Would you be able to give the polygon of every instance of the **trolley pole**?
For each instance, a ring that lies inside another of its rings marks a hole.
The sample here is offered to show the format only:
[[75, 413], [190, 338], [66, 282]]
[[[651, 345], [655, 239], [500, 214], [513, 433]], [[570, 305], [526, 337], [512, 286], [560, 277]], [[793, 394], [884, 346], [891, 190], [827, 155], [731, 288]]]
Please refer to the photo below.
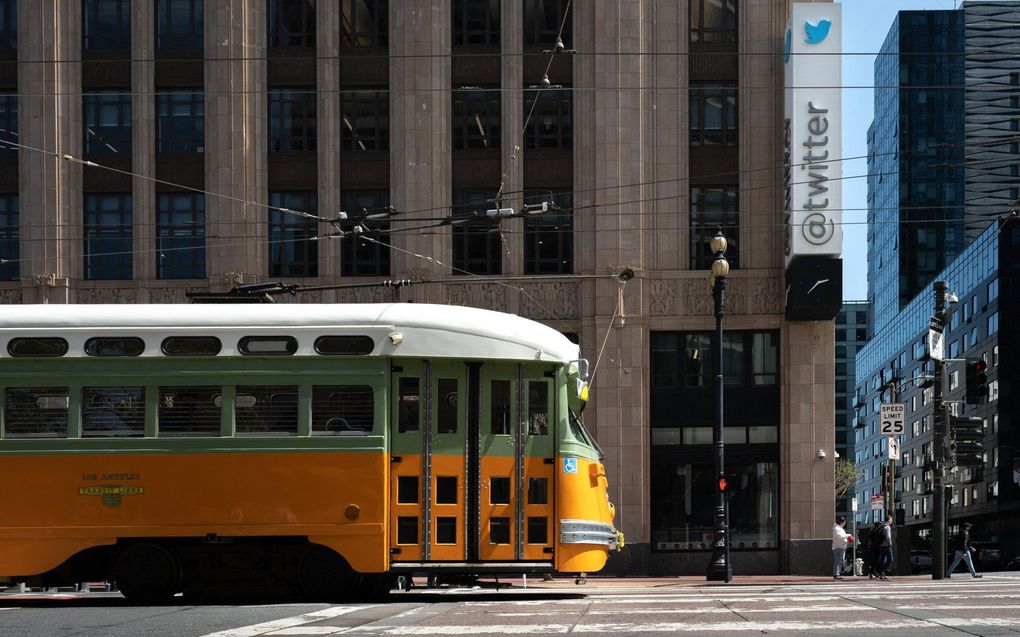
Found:
[[[943, 580], [946, 569], [946, 500], [944, 487], [945, 483], [945, 458], [946, 418], [942, 393], [945, 362], [933, 359], [934, 367], [933, 392], [933, 443], [934, 451], [933, 486], [933, 516], [932, 537], [933, 563], [932, 580]], [[945, 281], [937, 281], [933, 283], [934, 299], [934, 313], [933, 318], [944, 325], [946, 296], [948, 287]]]

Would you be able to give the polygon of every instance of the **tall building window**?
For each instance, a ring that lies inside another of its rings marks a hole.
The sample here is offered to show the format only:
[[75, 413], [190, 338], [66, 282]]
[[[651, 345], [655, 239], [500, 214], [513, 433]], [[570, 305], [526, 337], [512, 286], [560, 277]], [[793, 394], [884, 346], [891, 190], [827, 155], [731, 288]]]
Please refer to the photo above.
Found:
[[525, 149], [572, 149], [572, 92], [568, 87], [559, 89], [529, 90], [524, 91], [524, 114], [532, 113], [524, 133]]
[[570, 9], [570, 0], [524, 0], [524, 45], [529, 46], [541, 46], [550, 47], [554, 45], [562, 26], [562, 41], [566, 47], [570, 48], [572, 41], [572, 17]]
[[19, 208], [19, 200], [18, 195], [0, 195], [0, 280], [9, 281], [20, 279]]
[[132, 233], [132, 199], [130, 194], [86, 194], [84, 200], [84, 267], [86, 280], [130, 280], [133, 274]]
[[316, 90], [312, 88], [292, 91], [274, 90], [269, 91], [269, 133], [270, 151], [316, 151]]
[[[348, 235], [343, 238], [341, 248], [341, 275], [346, 276], [388, 276], [390, 272], [390, 248], [368, 239], [374, 239], [389, 245], [389, 222], [384, 219], [380, 221], [369, 219], [363, 223], [368, 231], [365, 237]], [[341, 208], [353, 220], [360, 220], [360, 215], [385, 214], [385, 210], [389, 205], [389, 193], [385, 190], [342, 190], [341, 195]]]
[[312, 191], [270, 192], [269, 231], [269, 276], [278, 277], [318, 277], [318, 261], [317, 242], [311, 239], [317, 236], [317, 221], [281, 210], [281, 208], [314, 214], [317, 209], [316, 193]]
[[388, 0], [341, 0], [341, 48], [387, 47], [388, 43]]
[[690, 146], [734, 146], [738, 143], [737, 126], [737, 92], [735, 87], [691, 83], [689, 91], [690, 117]]
[[17, 0], [0, 0], [0, 50], [17, 50]]
[[130, 49], [130, 0], [84, 0], [82, 8], [83, 30], [83, 49], [90, 50]]
[[89, 155], [107, 155], [118, 154], [130, 159], [131, 153], [131, 94], [126, 91], [100, 91], [83, 94], [84, 144], [84, 154]]
[[496, 47], [500, 46], [500, 0], [453, 0], [452, 5], [452, 46]]
[[690, 42], [737, 42], [737, 0], [690, 0]]
[[494, 198], [496, 190], [460, 189], [453, 189], [453, 218], [464, 222], [455, 221], [452, 229], [453, 251], [453, 274], [457, 275], [467, 273], [485, 275], [501, 274], [501, 255], [502, 243], [498, 224], [482, 219], [470, 220], [475, 214], [482, 215], [487, 210], [495, 207]]
[[342, 146], [343, 151], [384, 151], [389, 149], [389, 94], [387, 90], [374, 89], [341, 91], [341, 107], [343, 115]]
[[453, 146], [454, 150], [473, 149], [499, 149], [500, 145], [501, 123], [500, 90], [494, 89], [457, 89], [453, 91]]
[[157, 0], [156, 33], [156, 47], [162, 49], [202, 49], [204, 45], [204, 0]]
[[205, 277], [205, 226], [204, 197], [201, 193], [185, 192], [159, 193], [157, 197], [157, 236], [158, 240], [157, 271], [159, 279], [197, 279]]
[[163, 154], [204, 152], [204, 93], [200, 90], [185, 90], [157, 93], [157, 153]]
[[710, 240], [720, 228], [728, 241], [726, 256], [731, 268], [739, 268], [739, 223], [738, 188], [735, 184], [722, 186], [697, 186], [691, 188], [690, 196], [691, 206], [690, 229], [690, 270], [708, 270], [715, 256], [710, 247]]
[[268, 0], [268, 42], [270, 47], [314, 47], [316, 43], [316, 23], [315, 0]]
[[17, 147], [3, 142], [9, 142], [18, 143], [18, 98], [16, 93], [0, 93], [0, 156], [7, 157], [17, 157]]
[[573, 272], [573, 259], [572, 208], [573, 194], [569, 192], [557, 192], [557, 189], [527, 189], [524, 198], [525, 204], [535, 204], [546, 202], [555, 204], [558, 208], [541, 214], [525, 216], [524, 221], [525, 258], [524, 260], [525, 274], [567, 274]]

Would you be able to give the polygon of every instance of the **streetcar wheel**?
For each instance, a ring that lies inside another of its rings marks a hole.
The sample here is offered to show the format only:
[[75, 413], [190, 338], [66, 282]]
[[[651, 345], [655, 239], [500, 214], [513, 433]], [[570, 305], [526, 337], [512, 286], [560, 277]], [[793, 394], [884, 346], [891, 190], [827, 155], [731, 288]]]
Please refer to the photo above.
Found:
[[361, 582], [361, 575], [353, 570], [342, 556], [323, 546], [312, 546], [305, 550], [300, 559], [298, 579], [301, 590], [307, 599], [314, 601], [339, 602], [351, 597]]
[[174, 554], [163, 546], [156, 544], [136, 544], [123, 551], [117, 561], [115, 569], [115, 580], [120, 591], [129, 602], [141, 604], [157, 604], [171, 601], [180, 588], [182, 578], [180, 562]]

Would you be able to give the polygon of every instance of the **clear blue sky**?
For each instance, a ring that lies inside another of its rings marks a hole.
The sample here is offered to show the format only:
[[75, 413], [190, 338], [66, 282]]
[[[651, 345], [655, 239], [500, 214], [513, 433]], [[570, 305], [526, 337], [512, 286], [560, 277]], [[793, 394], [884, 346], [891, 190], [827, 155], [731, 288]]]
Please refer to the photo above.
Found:
[[[959, 3], [954, 0], [839, 0], [843, 7], [843, 45], [845, 53], [842, 66], [843, 102], [843, 157], [859, 157], [867, 154], [866, 134], [873, 117], [874, 54], [879, 51], [898, 10], [955, 9]], [[864, 300], [867, 296], [866, 228], [867, 184], [864, 178], [846, 178], [843, 185], [844, 211], [844, 244], [843, 248], [844, 270], [844, 300]], [[844, 177], [867, 174], [866, 160], [844, 161]]]

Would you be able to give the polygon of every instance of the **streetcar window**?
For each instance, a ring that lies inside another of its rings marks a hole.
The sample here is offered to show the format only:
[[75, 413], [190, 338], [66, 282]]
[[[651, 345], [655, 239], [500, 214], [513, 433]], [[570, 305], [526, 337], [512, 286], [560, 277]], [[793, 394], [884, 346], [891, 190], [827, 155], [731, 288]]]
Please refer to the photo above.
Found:
[[221, 405], [222, 388], [218, 386], [168, 386], [159, 388], [159, 398], [157, 415], [158, 423], [158, 435], [167, 437], [188, 436], [219, 436], [221, 428]]
[[528, 495], [528, 504], [535, 505], [543, 505], [548, 504], [548, 482], [547, 478], [529, 478]]
[[492, 517], [490, 520], [490, 527], [489, 532], [490, 544], [510, 544], [510, 523], [508, 517]]
[[418, 518], [414, 517], [408, 517], [400, 516], [397, 521], [397, 544], [418, 544]]
[[140, 387], [86, 387], [82, 389], [82, 437], [105, 436], [143, 436], [145, 420], [145, 389]]
[[511, 431], [511, 381], [493, 379], [490, 384], [490, 434], [495, 435], [509, 435]]
[[298, 386], [238, 386], [236, 390], [235, 411], [236, 432], [240, 434], [255, 435], [296, 435], [298, 422]]
[[436, 481], [436, 504], [457, 504], [457, 484], [458, 480], [457, 477], [443, 477], [437, 476]]
[[7, 348], [9, 354], [13, 357], [57, 357], [65, 355], [68, 350], [68, 344], [66, 340], [62, 338], [14, 338], [9, 341]]
[[458, 383], [457, 379], [440, 378], [437, 382], [437, 407], [436, 411], [437, 417], [436, 431], [441, 434], [457, 432], [457, 395]]
[[543, 436], [548, 434], [548, 394], [549, 396], [548, 383], [545, 381], [530, 381], [528, 384], [528, 416], [529, 434]]
[[334, 335], [332, 336], [322, 336], [316, 339], [314, 346], [316, 352], [323, 355], [366, 355], [371, 353], [375, 347], [372, 337], [360, 335]]
[[548, 544], [548, 525], [546, 517], [537, 517], [529, 516], [527, 527], [527, 543], [532, 544]]
[[68, 388], [45, 387], [47, 388], [6, 388], [5, 395], [4, 428], [5, 436], [10, 437], [36, 438], [41, 437], [67, 437], [69, 398]]
[[490, 477], [490, 504], [510, 504], [510, 479], [506, 477]]
[[374, 401], [372, 387], [365, 385], [350, 386], [313, 386], [312, 395], [312, 433], [325, 435], [336, 434], [366, 433], [372, 431], [374, 419]]
[[162, 353], [168, 356], [216, 356], [221, 350], [221, 342], [219, 338], [211, 336], [172, 336], [164, 339], [161, 345]]
[[249, 336], [240, 339], [238, 347], [239, 351], [245, 355], [293, 355], [297, 350], [297, 341], [294, 337], [284, 336]]
[[86, 355], [93, 356], [138, 356], [143, 352], [145, 347], [144, 342], [141, 338], [133, 337], [95, 337], [87, 340], [84, 347]]
[[457, 540], [457, 518], [453, 517], [436, 517], [436, 544], [456, 544]]
[[420, 402], [419, 379], [411, 377], [401, 377], [399, 381], [398, 432], [401, 433], [419, 430], [420, 416]]
[[398, 487], [397, 502], [400, 504], [417, 504], [419, 500], [418, 476], [398, 476]]

